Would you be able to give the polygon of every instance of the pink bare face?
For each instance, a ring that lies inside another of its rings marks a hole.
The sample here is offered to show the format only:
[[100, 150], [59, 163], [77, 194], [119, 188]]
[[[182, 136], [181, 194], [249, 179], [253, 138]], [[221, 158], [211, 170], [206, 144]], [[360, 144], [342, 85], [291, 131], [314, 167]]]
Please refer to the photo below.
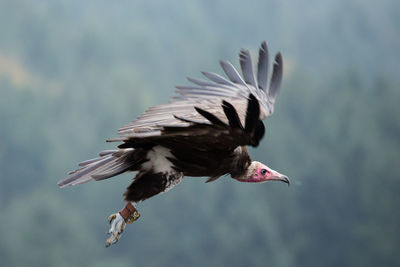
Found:
[[281, 181], [289, 184], [290, 183], [288, 177], [273, 170], [267, 166], [259, 162], [253, 161], [249, 168], [249, 170], [248, 177], [241, 178], [237, 179], [238, 181], [245, 182], [251, 182], [256, 183], [270, 181]]

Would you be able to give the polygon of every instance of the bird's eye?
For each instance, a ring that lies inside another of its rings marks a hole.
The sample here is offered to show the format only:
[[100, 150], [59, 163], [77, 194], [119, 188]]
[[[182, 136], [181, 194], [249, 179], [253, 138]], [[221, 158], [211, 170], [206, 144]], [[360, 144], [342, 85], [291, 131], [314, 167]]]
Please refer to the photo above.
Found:
[[262, 175], [264, 175], [268, 172], [267, 171], [266, 169], [262, 169], [261, 172]]

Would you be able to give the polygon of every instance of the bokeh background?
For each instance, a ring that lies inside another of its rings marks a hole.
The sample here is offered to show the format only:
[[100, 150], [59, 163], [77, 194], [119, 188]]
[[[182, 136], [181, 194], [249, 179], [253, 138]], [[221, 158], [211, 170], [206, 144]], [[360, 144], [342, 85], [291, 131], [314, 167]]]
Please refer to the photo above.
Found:
[[[0, 266], [400, 266], [400, 226], [400, 87], [400, 2], [396, 0], [272, 0], [122, 1], [0, 0]], [[239, 183], [227, 177], [208, 184], [199, 178], [187, 178], [170, 192], [153, 198], [138, 205], [142, 216], [135, 224], [128, 226], [120, 242], [106, 250], [104, 246], [107, 216], [124, 206], [122, 195], [133, 174], [61, 190], [56, 185], [78, 162], [95, 156], [99, 151], [114, 147], [103, 140], [116, 136], [116, 129], [135, 118], [149, 106], [166, 102], [173, 93], [175, 85], [187, 84], [185, 76], [200, 77], [200, 71], [222, 72], [217, 64], [220, 59], [229, 60], [238, 67], [238, 49], [247, 48], [255, 55], [262, 40], [267, 40], [271, 53], [282, 52], [284, 60], [284, 79], [274, 116], [266, 121], [266, 137], [258, 149], [251, 151], [252, 157], [289, 176], [293, 182], [289, 188], [281, 183], [249, 184]]]

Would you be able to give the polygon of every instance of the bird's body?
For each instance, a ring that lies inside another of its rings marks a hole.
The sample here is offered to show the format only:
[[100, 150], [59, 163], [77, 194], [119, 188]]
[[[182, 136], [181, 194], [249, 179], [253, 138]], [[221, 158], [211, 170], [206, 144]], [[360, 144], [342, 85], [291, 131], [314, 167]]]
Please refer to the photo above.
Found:
[[209, 80], [188, 79], [195, 85], [178, 87], [177, 95], [169, 103], [150, 108], [136, 120], [119, 129], [119, 138], [108, 140], [122, 142], [116, 150], [101, 151], [98, 158], [79, 163], [80, 168], [70, 173], [68, 177], [57, 184], [62, 187], [80, 184], [93, 180], [103, 180], [128, 171], [138, 171], [134, 180], [128, 187], [124, 195], [126, 202], [138, 202], [167, 191], [180, 182], [185, 176], [200, 177], [208, 177], [208, 182], [228, 174], [236, 180], [246, 182], [261, 182], [269, 180], [279, 180], [288, 182], [287, 177], [276, 172], [259, 162], [250, 160], [246, 145], [257, 146], [264, 135], [265, 129], [262, 120], [272, 114], [275, 100], [279, 90], [282, 76], [282, 61], [280, 53], [276, 55], [271, 79], [268, 84], [268, 50], [264, 41], [259, 53], [258, 71], [256, 77], [249, 52], [243, 49], [240, 54], [240, 61], [244, 79], [229, 62], [221, 61], [221, 65], [229, 79], [213, 73], [203, 72]]

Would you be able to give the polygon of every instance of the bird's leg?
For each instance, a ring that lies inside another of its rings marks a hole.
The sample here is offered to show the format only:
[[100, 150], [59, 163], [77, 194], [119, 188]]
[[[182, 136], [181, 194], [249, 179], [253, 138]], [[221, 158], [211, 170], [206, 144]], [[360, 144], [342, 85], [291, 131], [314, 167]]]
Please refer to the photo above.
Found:
[[135, 208], [132, 203], [128, 202], [124, 208], [119, 212], [111, 215], [109, 216], [108, 220], [111, 226], [109, 232], [108, 230], [109, 237], [106, 241], [106, 247], [108, 247], [112, 244], [117, 243], [120, 238], [124, 229], [125, 229], [126, 225], [126, 223], [132, 223], [137, 220], [140, 216], [139, 212]]

